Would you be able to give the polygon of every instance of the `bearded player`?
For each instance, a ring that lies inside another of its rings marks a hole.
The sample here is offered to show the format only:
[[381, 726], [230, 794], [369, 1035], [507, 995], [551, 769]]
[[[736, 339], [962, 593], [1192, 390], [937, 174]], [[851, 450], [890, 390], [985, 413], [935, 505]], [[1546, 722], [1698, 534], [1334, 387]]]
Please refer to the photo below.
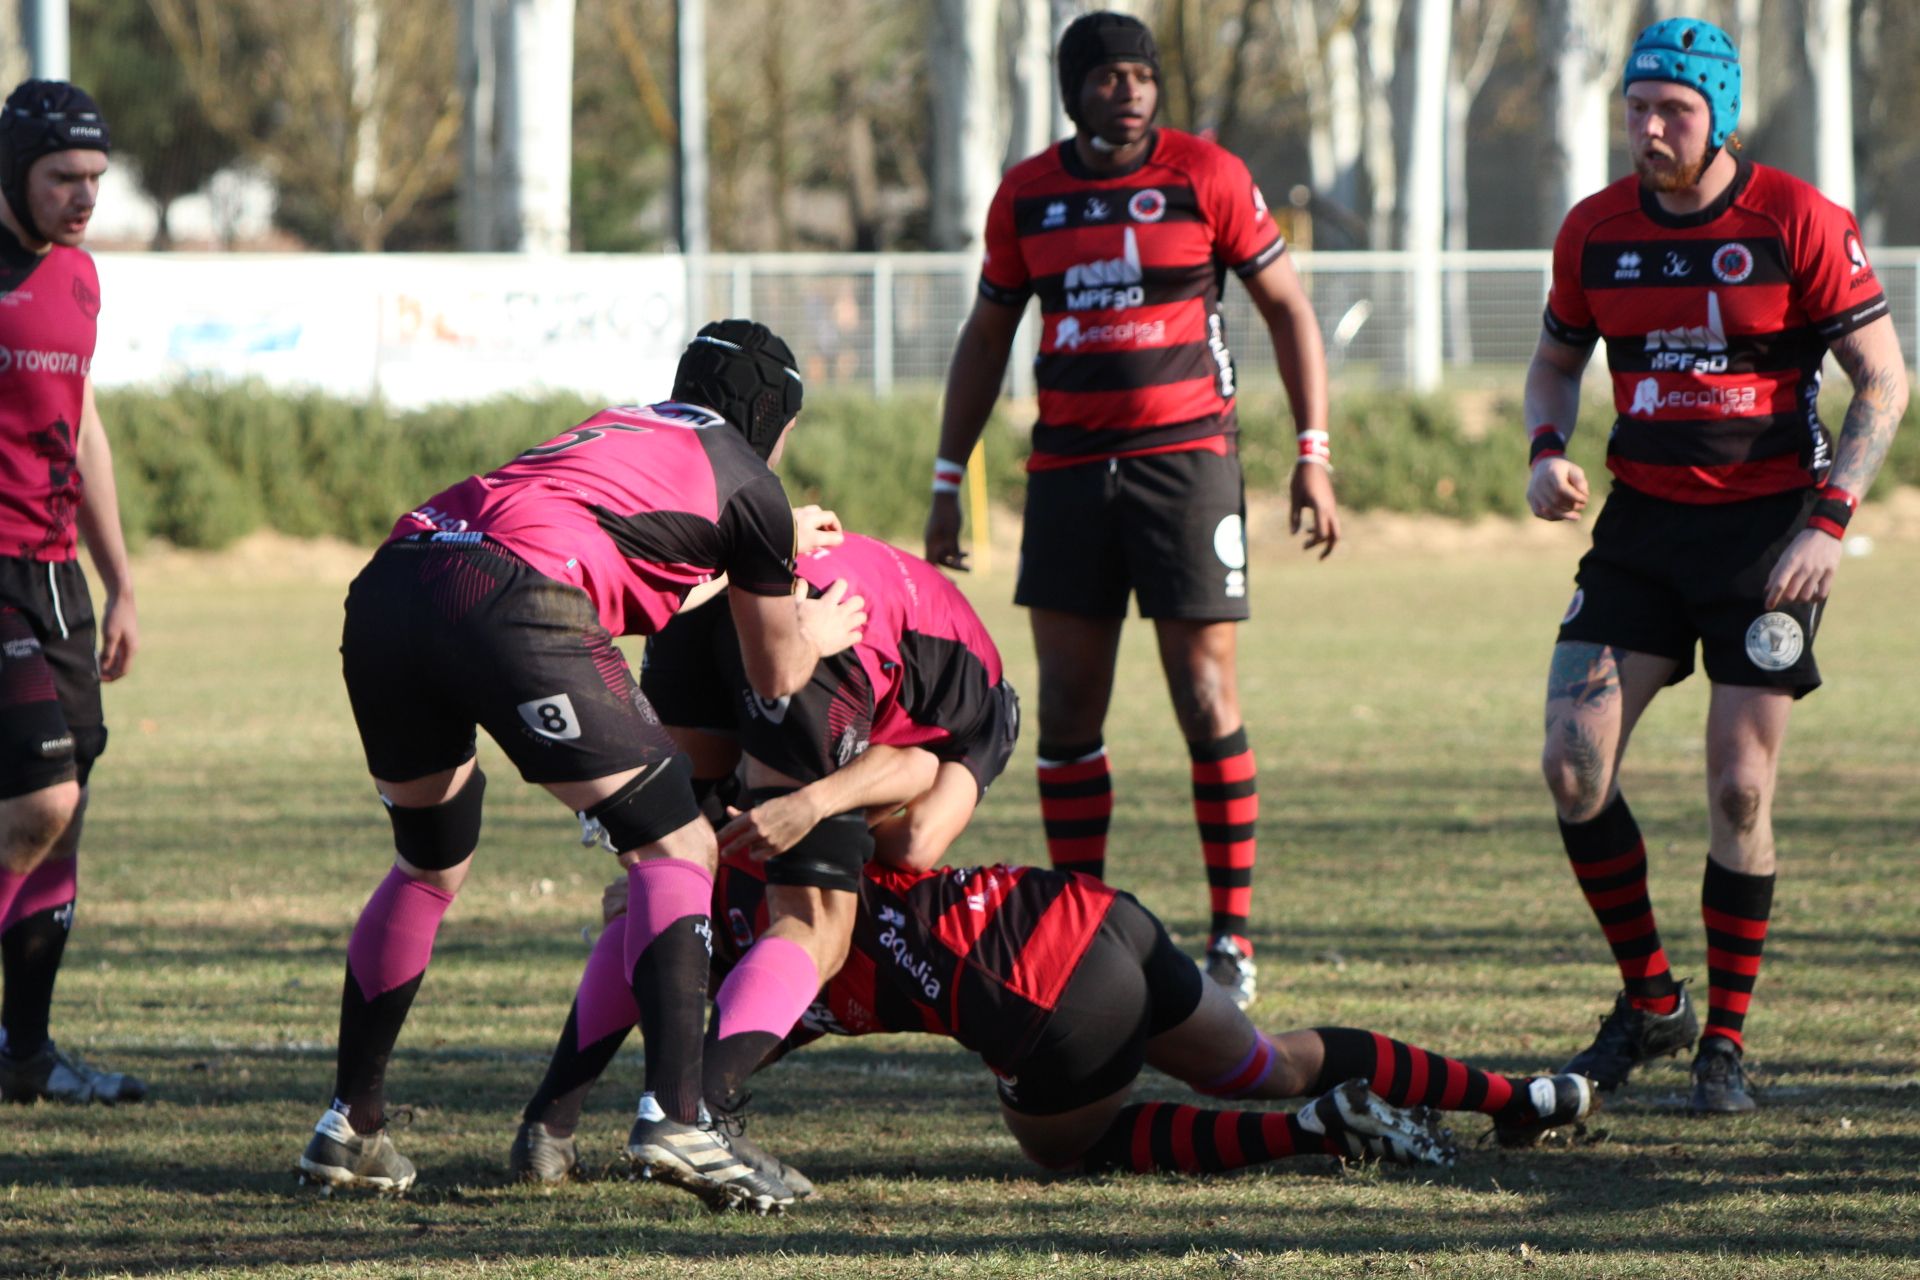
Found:
[[[1533, 450], [1528, 505], [1542, 520], [1578, 520], [1591, 498], [1586, 474], [1564, 455], [1594, 342], [1605, 339], [1617, 414], [1606, 452], [1614, 480], [1558, 635], [1549, 674], [1543, 764], [1575, 875], [1607, 938], [1625, 985], [1593, 1044], [1566, 1065], [1614, 1090], [1638, 1064], [1698, 1044], [1689, 1106], [1701, 1114], [1752, 1110], [1742, 1064], [1745, 1027], [1771, 913], [1777, 862], [1772, 813], [1779, 757], [1793, 703], [1821, 684], [1813, 644], [1839, 565], [1846, 524], [1882, 464], [1907, 401], [1905, 367], [1892, 322], [1852, 216], [1803, 182], [1740, 156], [1736, 133], [1743, 83], [1736, 48], [1723, 30], [1694, 18], [1672, 18], [1639, 34], [1623, 77], [1625, 119], [1636, 172], [1575, 206], [1555, 240], [1553, 285], [1524, 397]], [[1708, 1003], [1704, 1025], [1670, 969], [1648, 894], [1646, 848], [1617, 776], [1634, 725], [1657, 692], [1690, 674], [1698, 645], [1711, 689], [1706, 728], [1708, 851], [1700, 901], [1707, 937]], [[1822, 361], [1831, 352], [1855, 390], [1836, 442], [1817, 417]]]

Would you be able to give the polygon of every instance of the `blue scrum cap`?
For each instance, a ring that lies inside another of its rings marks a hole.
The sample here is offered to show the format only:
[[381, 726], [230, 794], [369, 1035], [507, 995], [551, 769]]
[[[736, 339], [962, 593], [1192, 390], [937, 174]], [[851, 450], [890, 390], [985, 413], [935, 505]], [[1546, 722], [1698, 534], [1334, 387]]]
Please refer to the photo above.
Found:
[[1677, 83], [1699, 92], [1707, 100], [1711, 115], [1710, 147], [1720, 149], [1737, 126], [1741, 102], [1742, 79], [1736, 46], [1724, 30], [1704, 20], [1682, 17], [1662, 21], [1645, 29], [1636, 40], [1623, 73], [1622, 92], [1636, 82], [1650, 80]]

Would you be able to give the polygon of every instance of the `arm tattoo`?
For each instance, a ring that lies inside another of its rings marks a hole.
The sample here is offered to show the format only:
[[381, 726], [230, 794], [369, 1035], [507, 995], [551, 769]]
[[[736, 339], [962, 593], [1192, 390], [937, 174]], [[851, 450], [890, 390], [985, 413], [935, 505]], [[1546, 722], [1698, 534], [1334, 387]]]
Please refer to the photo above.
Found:
[[1620, 678], [1616, 653], [1612, 646], [1570, 642], [1556, 644], [1550, 666], [1547, 701], [1569, 700], [1577, 712], [1600, 707], [1620, 692]]
[[1831, 350], [1853, 384], [1854, 392], [1835, 449], [1835, 458], [1827, 483], [1864, 498], [1886, 457], [1907, 404], [1906, 374], [1897, 360], [1891, 369], [1870, 354], [1860, 337], [1864, 330], [1842, 337]]

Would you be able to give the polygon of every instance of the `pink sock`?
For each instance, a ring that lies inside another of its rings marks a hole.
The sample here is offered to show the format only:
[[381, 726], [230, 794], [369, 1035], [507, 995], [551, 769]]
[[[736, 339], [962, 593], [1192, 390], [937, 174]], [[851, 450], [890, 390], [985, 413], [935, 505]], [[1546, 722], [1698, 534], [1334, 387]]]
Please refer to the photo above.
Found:
[[628, 867], [629, 896], [624, 935], [624, 971], [630, 975], [648, 946], [674, 923], [689, 916], [709, 917], [712, 905], [713, 877], [705, 868], [677, 858], [657, 857], [635, 862]]
[[[73, 902], [77, 895], [77, 858], [44, 861], [25, 877], [19, 877], [11, 903], [0, 911], [0, 933], [22, 919]], [[0, 882], [0, 900], [7, 896], [7, 886]], [[0, 878], [8, 874], [0, 872]]]
[[395, 867], [371, 896], [356, 925], [349, 945], [348, 966], [365, 999], [369, 1001], [418, 977], [427, 969], [438, 927], [455, 895], [413, 879]]
[[813, 959], [805, 949], [785, 938], [763, 938], [750, 948], [725, 980], [714, 999], [718, 1018], [717, 1037], [722, 1040], [744, 1032], [767, 1032], [778, 1038], [786, 1036], [816, 997], [821, 984]]
[[604, 928], [589, 958], [576, 995], [577, 1020], [576, 1047], [582, 1050], [612, 1033], [634, 1026], [638, 1021], [639, 1011], [624, 969], [625, 921], [615, 921]]
[[32, 873], [15, 873], [0, 867], [0, 919], [11, 922], [14, 904]]

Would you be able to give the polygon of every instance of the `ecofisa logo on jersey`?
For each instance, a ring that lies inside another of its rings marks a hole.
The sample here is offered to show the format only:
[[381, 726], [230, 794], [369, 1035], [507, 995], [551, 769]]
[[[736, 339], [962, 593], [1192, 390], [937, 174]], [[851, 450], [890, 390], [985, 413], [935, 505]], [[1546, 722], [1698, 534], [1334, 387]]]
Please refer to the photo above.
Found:
[[1629, 414], [1651, 418], [1665, 409], [1690, 409], [1712, 411], [1724, 417], [1751, 415], [1758, 408], [1758, 393], [1752, 386], [1721, 387], [1717, 386], [1678, 388], [1663, 392], [1657, 379], [1649, 376], [1637, 384]]
[[1084, 344], [1099, 346], [1160, 346], [1165, 342], [1165, 320], [1121, 321], [1109, 324], [1082, 326], [1077, 316], [1062, 317], [1056, 328], [1054, 344], [1055, 351], [1076, 351]]
[[1067, 310], [1103, 310], [1136, 307], [1144, 304], [1143, 273], [1134, 229], [1128, 226], [1123, 233], [1123, 251], [1121, 256], [1069, 266], [1063, 280]]

